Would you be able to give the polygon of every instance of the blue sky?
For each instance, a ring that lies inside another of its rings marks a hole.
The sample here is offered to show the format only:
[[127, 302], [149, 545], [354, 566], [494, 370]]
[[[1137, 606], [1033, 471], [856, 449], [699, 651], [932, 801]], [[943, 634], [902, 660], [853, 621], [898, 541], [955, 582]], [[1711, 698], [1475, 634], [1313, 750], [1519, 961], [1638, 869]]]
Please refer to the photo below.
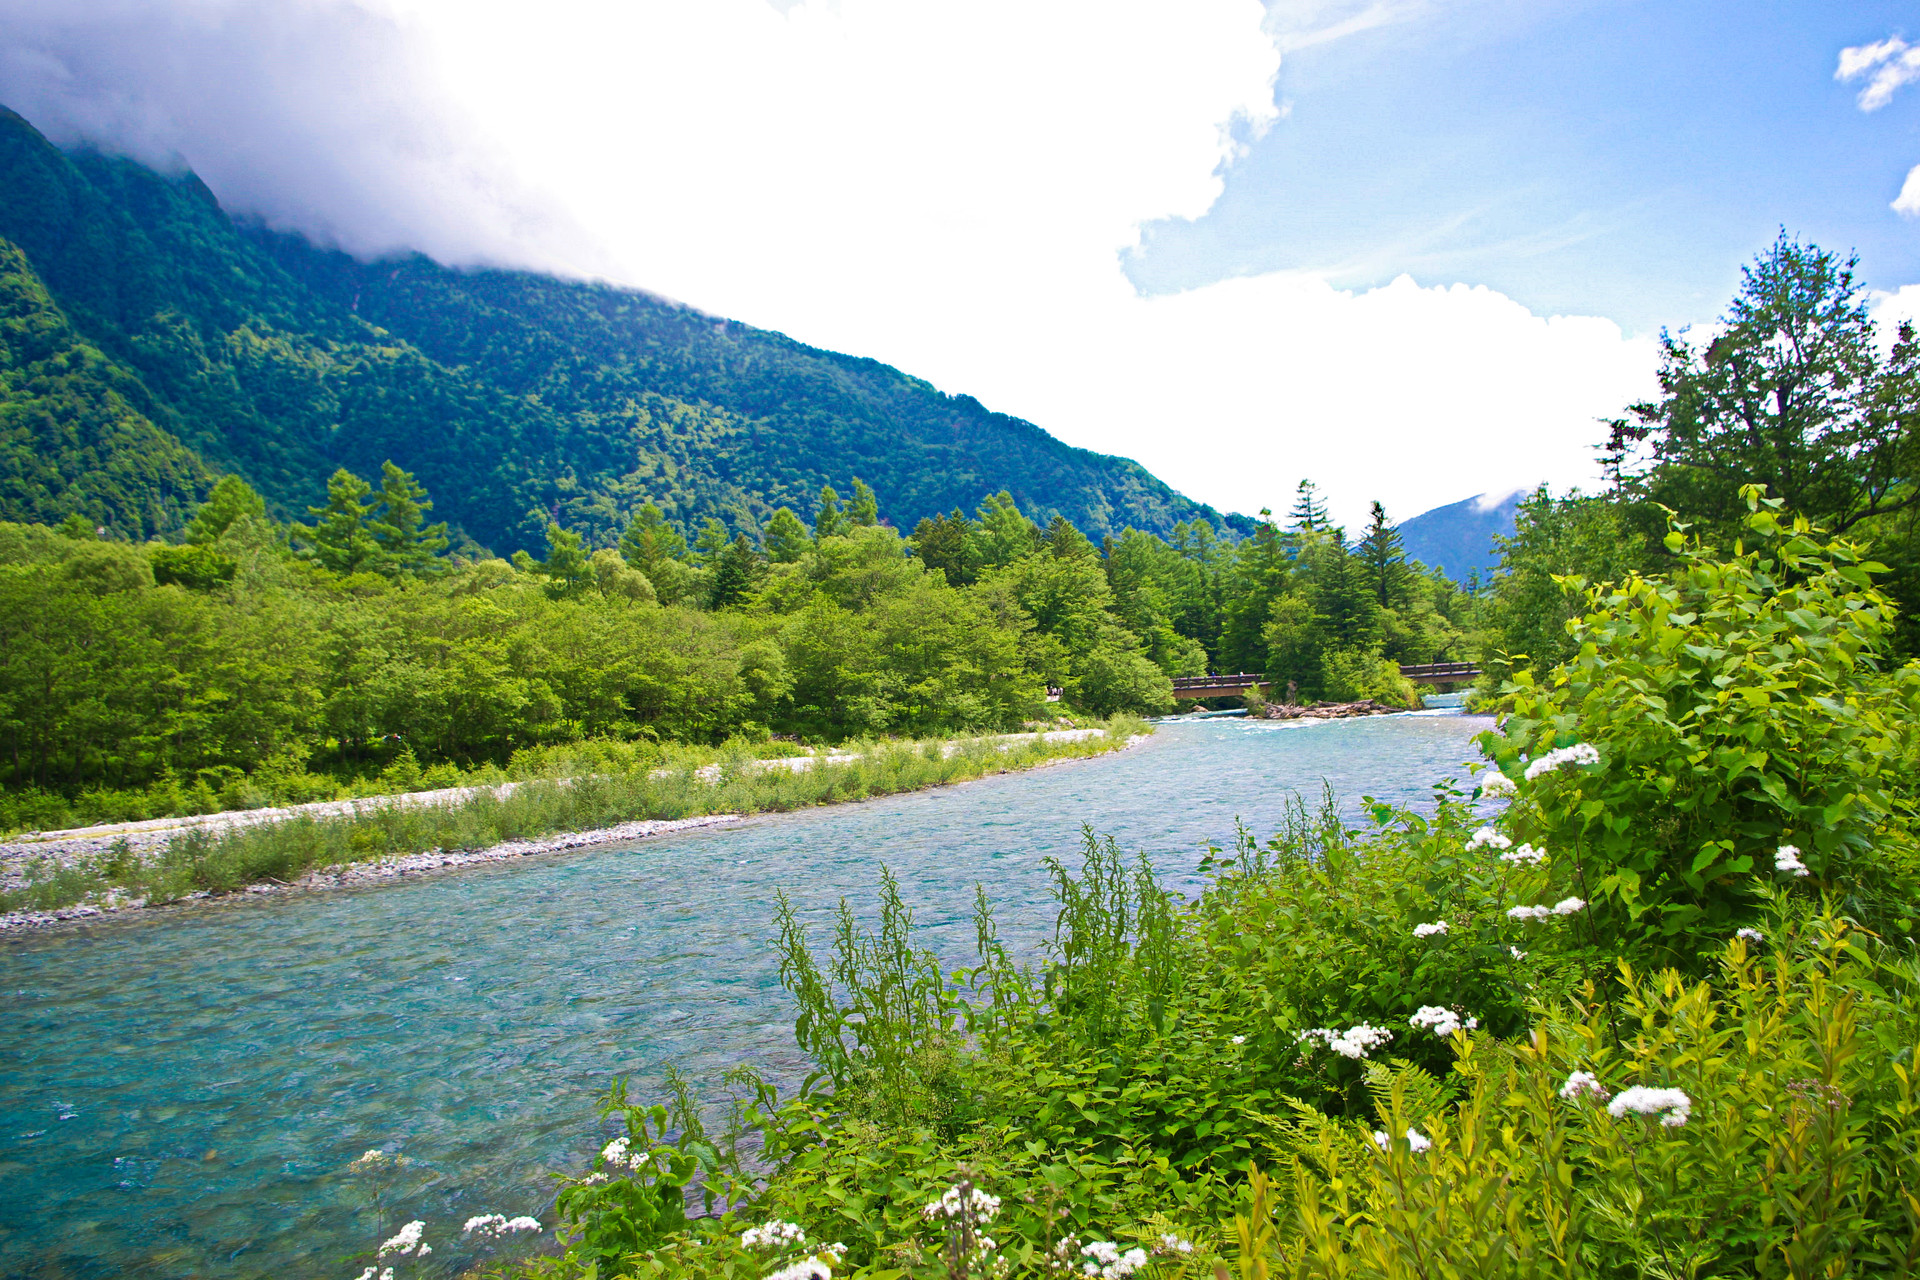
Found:
[[1127, 264], [1130, 279], [1148, 293], [1190, 288], [1228, 276], [1291, 269], [1322, 271], [1342, 286], [1374, 286], [1406, 271], [1422, 282], [1484, 283], [1537, 311], [1606, 315], [1636, 332], [1714, 317], [1737, 285], [1738, 269], [1783, 227], [1827, 247], [1859, 249], [1864, 280], [1883, 289], [1920, 281], [1920, 224], [1888, 207], [1920, 155], [1920, 85], [1871, 114], [1854, 105], [1861, 84], [1835, 81], [1838, 51], [1905, 32], [1920, 40], [1920, 7], [1869, 0], [1684, 0], [1502, 0], [1434, 6], [1423, 15], [1288, 53], [1275, 89], [1289, 112], [1226, 171], [1223, 197], [1200, 219], [1154, 222]]

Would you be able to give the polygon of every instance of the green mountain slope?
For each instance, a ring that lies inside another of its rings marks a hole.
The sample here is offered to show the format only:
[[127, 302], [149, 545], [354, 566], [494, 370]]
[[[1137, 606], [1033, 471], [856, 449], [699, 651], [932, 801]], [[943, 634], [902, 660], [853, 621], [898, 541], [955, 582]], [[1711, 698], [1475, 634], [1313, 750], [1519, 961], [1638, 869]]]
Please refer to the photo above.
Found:
[[[163, 175], [124, 159], [56, 150], [21, 117], [0, 108], [0, 232], [24, 257], [11, 273], [43, 282], [47, 302], [94, 357], [72, 380], [104, 405], [110, 390], [132, 414], [115, 433], [92, 429], [94, 460], [77, 467], [78, 445], [44, 459], [31, 431], [0, 434], [0, 519], [47, 519], [77, 509], [127, 535], [167, 529], [178, 522], [182, 492], [204, 486], [203, 470], [239, 472], [285, 517], [321, 500], [326, 476], [338, 466], [373, 475], [387, 457], [417, 474], [435, 495], [435, 513], [498, 552], [537, 546], [549, 518], [608, 545], [634, 509], [650, 500], [687, 527], [711, 515], [750, 529], [783, 503], [807, 513], [821, 485], [863, 477], [881, 494], [884, 516], [903, 526], [1007, 488], [1030, 514], [1063, 514], [1094, 535], [1130, 526], [1162, 533], [1184, 518], [1243, 525], [1182, 497], [1134, 462], [1065, 446], [1038, 428], [869, 360], [837, 355], [633, 291], [509, 271], [456, 272], [422, 257], [368, 264], [231, 219], [192, 174]], [[89, 431], [48, 404], [42, 408], [70, 434]]]

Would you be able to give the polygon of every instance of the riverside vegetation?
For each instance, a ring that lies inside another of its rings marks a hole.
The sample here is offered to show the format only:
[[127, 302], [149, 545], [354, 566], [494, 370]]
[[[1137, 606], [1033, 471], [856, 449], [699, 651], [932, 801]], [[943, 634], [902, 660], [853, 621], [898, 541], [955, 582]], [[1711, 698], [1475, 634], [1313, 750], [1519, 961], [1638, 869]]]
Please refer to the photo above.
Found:
[[1637, 1277], [1906, 1275], [1920, 1268], [1920, 969], [1915, 962], [1920, 666], [1884, 662], [1899, 614], [1853, 543], [1827, 539], [1751, 487], [1745, 545], [1719, 553], [1675, 530], [1665, 542], [1679, 570], [1586, 589], [1571, 663], [1512, 681], [1509, 714], [1482, 741], [1489, 763], [1467, 788], [1442, 784], [1431, 814], [1374, 805], [1360, 829], [1301, 807], [1285, 832], [1210, 851], [1205, 892], [1186, 902], [1089, 830], [1081, 866], [1052, 866], [1059, 916], [1052, 944], [1034, 961], [1008, 955], [980, 891], [974, 963], [952, 971], [914, 942], [910, 891], [882, 872], [878, 926], [867, 930], [844, 905], [824, 952], [783, 903], [774, 923], [782, 972], [814, 1074], [788, 1097], [739, 1068], [730, 1104], [706, 1111], [675, 1078], [662, 1105], [640, 1106], [616, 1083], [600, 1155], [566, 1179], [553, 1212], [558, 1253], [493, 1266], [519, 1276], [826, 1276]]

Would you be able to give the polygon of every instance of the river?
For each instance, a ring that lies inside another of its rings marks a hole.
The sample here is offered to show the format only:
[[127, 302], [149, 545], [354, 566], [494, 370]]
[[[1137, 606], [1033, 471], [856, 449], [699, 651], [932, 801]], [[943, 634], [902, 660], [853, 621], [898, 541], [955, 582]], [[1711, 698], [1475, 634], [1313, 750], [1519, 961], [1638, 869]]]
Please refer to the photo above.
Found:
[[843, 894], [866, 914], [882, 862], [897, 872], [926, 942], [955, 962], [970, 960], [973, 885], [986, 884], [1006, 938], [1031, 950], [1050, 927], [1044, 857], [1076, 858], [1082, 821], [1151, 856], [1171, 884], [1190, 887], [1202, 845], [1230, 840], [1237, 817], [1263, 835], [1276, 827], [1291, 792], [1317, 799], [1324, 779], [1351, 807], [1361, 797], [1428, 805], [1433, 782], [1465, 776], [1484, 719], [1435, 712], [1325, 723], [1173, 720], [1131, 752], [927, 792], [753, 820], [742, 825], [363, 888], [168, 908], [0, 942], [0, 1277], [354, 1276], [346, 1256], [369, 1248], [373, 1222], [345, 1166], [373, 1146], [411, 1157], [402, 1214], [423, 1219], [447, 1262], [460, 1258], [450, 1225], [479, 1212], [540, 1213], [552, 1194], [544, 1171], [580, 1169], [600, 1139], [590, 1109], [612, 1075], [631, 1072], [644, 1095], [669, 1062], [699, 1083], [744, 1060], [790, 1080], [801, 1069], [769, 939], [774, 891], [786, 888], [824, 945], [828, 914]]

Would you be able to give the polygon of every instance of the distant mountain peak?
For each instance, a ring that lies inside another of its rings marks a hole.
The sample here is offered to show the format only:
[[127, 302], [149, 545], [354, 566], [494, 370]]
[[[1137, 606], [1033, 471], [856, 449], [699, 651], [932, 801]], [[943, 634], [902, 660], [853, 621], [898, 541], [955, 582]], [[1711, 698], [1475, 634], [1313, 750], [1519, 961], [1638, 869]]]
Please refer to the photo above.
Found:
[[1500, 558], [1493, 539], [1512, 535], [1519, 505], [1530, 490], [1523, 488], [1501, 496], [1480, 494], [1418, 514], [1396, 526], [1407, 556], [1432, 568], [1440, 569], [1456, 581], [1464, 581], [1476, 572], [1484, 582], [1498, 566]]

